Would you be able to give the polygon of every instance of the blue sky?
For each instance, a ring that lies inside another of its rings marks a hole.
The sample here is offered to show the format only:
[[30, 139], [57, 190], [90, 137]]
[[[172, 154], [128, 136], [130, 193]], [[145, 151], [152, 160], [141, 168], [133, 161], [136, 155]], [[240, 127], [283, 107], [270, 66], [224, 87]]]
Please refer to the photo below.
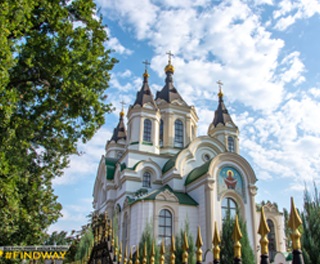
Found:
[[313, 0], [282, 0], [278, 1], [266, 0], [247, 1], [171, 0], [95, 0], [106, 25], [110, 40], [105, 44], [116, 51], [112, 55], [120, 60], [112, 72], [108, 93], [108, 99], [117, 110], [106, 116], [106, 123], [89, 143], [80, 149], [85, 153], [79, 157], [71, 157], [71, 163], [63, 176], [54, 180], [55, 191], [63, 206], [62, 215], [58, 222], [49, 228], [49, 232], [56, 230], [79, 230], [87, 221], [86, 217], [92, 210], [92, 191], [99, 161], [104, 152], [105, 145], [118, 121], [122, 99], [127, 103], [126, 107], [134, 102], [136, 93], [141, 87], [144, 68], [143, 60], [151, 61], [149, 82], [154, 95], [164, 84], [164, 68], [167, 63], [166, 52], [170, 50], [175, 54], [172, 60], [175, 70], [174, 78], [175, 86], [188, 104], [195, 106], [199, 117], [198, 135], [205, 135], [217, 105], [217, 80], [222, 80], [226, 105], [240, 131], [240, 153], [249, 161], [256, 173], [258, 190], [256, 201], [269, 200], [278, 203], [280, 210], [284, 207], [289, 208], [291, 196], [295, 197], [296, 204], [301, 209], [304, 186], [312, 186], [313, 181], [319, 183], [320, 179], [320, 66], [320, 2]]

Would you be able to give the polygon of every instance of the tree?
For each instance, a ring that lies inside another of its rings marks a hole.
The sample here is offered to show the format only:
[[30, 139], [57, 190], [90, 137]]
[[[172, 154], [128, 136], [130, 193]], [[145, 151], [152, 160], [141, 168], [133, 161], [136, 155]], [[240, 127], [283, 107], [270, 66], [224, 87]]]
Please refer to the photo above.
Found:
[[116, 60], [110, 57], [110, 50], [105, 49], [105, 43], [108, 39], [101, 18], [96, 16], [96, 8], [93, 0], [3, 0], [0, 5], [0, 125], [0, 235], [1, 239], [0, 246], [7, 245], [39, 244], [44, 241], [44, 230], [59, 218], [61, 206], [58, 202], [52, 187], [52, 178], [61, 175], [68, 164], [68, 159], [71, 154], [78, 154], [77, 145], [79, 141], [87, 142], [101, 126], [104, 122], [104, 115], [111, 110], [111, 105], [105, 102], [105, 91], [108, 87], [109, 73]]
[[140, 260], [141, 262], [144, 254], [144, 247], [146, 243], [147, 251], [147, 263], [150, 263], [150, 259], [152, 248], [152, 243], [155, 243], [155, 264], [158, 264], [159, 262], [159, 258], [160, 254], [159, 252], [159, 248], [156, 244], [153, 233], [153, 228], [151, 223], [147, 223], [141, 237], [139, 244], [139, 252]]
[[304, 195], [304, 209], [301, 215], [302, 221], [302, 225], [303, 229], [301, 239], [303, 256], [304, 258], [305, 264], [320, 263], [319, 249], [320, 247], [320, 199], [318, 189], [314, 183], [314, 194], [313, 199], [309, 193], [306, 188]]
[[[228, 264], [233, 264], [234, 254], [234, 248], [233, 250], [234, 242], [232, 239], [233, 229], [234, 231], [235, 220], [227, 214], [227, 215], [223, 221], [222, 229], [221, 244], [221, 263]], [[254, 254], [250, 245], [245, 222], [240, 219], [239, 222], [240, 228], [243, 236], [240, 240], [241, 246], [242, 263], [251, 264], [255, 264], [255, 259]]]
[[195, 255], [196, 247], [195, 249], [194, 239], [190, 231], [189, 221], [188, 218], [186, 218], [185, 223], [185, 225], [183, 229], [180, 229], [180, 231], [176, 236], [175, 240], [176, 244], [176, 264], [181, 264], [182, 262], [182, 258], [184, 250], [184, 234], [186, 233], [188, 240], [189, 249], [188, 252], [188, 263], [193, 264], [197, 263], [196, 262]]

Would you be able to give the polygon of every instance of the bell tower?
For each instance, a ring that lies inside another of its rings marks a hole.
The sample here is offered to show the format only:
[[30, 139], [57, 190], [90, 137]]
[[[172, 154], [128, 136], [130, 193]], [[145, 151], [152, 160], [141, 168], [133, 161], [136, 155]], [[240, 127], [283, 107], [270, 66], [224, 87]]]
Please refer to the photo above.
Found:
[[239, 153], [239, 138], [238, 140], [239, 132], [238, 127], [234, 123], [224, 103], [223, 96], [222, 87], [223, 83], [220, 81], [216, 82], [219, 86], [219, 91], [218, 96], [219, 100], [217, 110], [215, 111], [214, 118], [208, 129], [208, 134], [209, 136], [217, 139], [222, 142], [225, 146], [227, 151], [232, 152]]
[[174, 56], [170, 51], [167, 53], [168, 57], [168, 63], [164, 69], [166, 74], [165, 84], [161, 91], [158, 91], [156, 95], [156, 103], [161, 113], [159, 136], [160, 154], [174, 154], [178, 152], [193, 140], [197, 135], [197, 127], [198, 117], [194, 107], [187, 104], [177, 90], [174, 85], [173, 77], [175, 69], [171, 62], [171, 58]]
[[127, 140], [128, 148], [132, 150], [136, 150], [155, 153], [159, 155], [159, 136], [160, 116], [160, 112], [153, 98], [153, 96], [149, 86], [148, 79], [149, 76], [147, 67], [150, 63], [147, 61], [145, 61], [145, 71], [143, 75], [143, 83], [141, 89], [137, 93], [136, 99], [133, 105], [129, 107], [127, 116], [128, 120], [128, 135]]

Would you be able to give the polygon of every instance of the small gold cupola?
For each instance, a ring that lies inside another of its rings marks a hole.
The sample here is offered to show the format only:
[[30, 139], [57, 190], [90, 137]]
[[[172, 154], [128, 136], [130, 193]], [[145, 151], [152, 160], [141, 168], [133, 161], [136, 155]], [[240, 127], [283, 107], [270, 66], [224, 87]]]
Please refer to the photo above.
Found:
[[171, 53], [171, 51], [170, 51], [166, 53], [168, 56], [168, 63], [165, 68], [166, 69], [164, 69], [167, 74], [169, 72], [174, 73], [174, 67], [171, 63], [171, 57], [175, 56], [173, 55], [175, 54]]

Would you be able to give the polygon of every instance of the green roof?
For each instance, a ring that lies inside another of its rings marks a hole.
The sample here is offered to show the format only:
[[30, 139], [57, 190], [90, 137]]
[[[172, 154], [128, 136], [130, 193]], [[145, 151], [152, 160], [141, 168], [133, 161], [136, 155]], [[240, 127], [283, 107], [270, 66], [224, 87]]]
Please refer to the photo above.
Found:
[[183, 192], [173, 191], [171, 187], [167, 185], [165, 185], [165, 186], [153, 191], [149, 194], [134, 201], [133, 203], [138, 201], [145, 200], [155, 200], [156, 196], [160, 193], [167, 189], [168, 190], [172, 193], [178, 198], [179, 204], [197, 206], [198, 204], [193, 198], [186, 193]]
[[119, 159], [109, 158], [111, 157], [107, 157], [105, 158], [106, 172], [106, 176], [107, 180], [112, 180], [114, 179], [114, 175], [116, 167], [118, 160]]
[[191, 183], [202, 176], [203, 175], [208, 172], [209, 167], [212, 159], [202, 165], [192, 170], [188, 175], [185, 181], [185, 186]]
[[176, 158], [177, 160], [177, 155], [175, 155], [175, 156], [169, 159], [165, 164], [162, 169], [163, 174], [170, 170], [175, 164]]

